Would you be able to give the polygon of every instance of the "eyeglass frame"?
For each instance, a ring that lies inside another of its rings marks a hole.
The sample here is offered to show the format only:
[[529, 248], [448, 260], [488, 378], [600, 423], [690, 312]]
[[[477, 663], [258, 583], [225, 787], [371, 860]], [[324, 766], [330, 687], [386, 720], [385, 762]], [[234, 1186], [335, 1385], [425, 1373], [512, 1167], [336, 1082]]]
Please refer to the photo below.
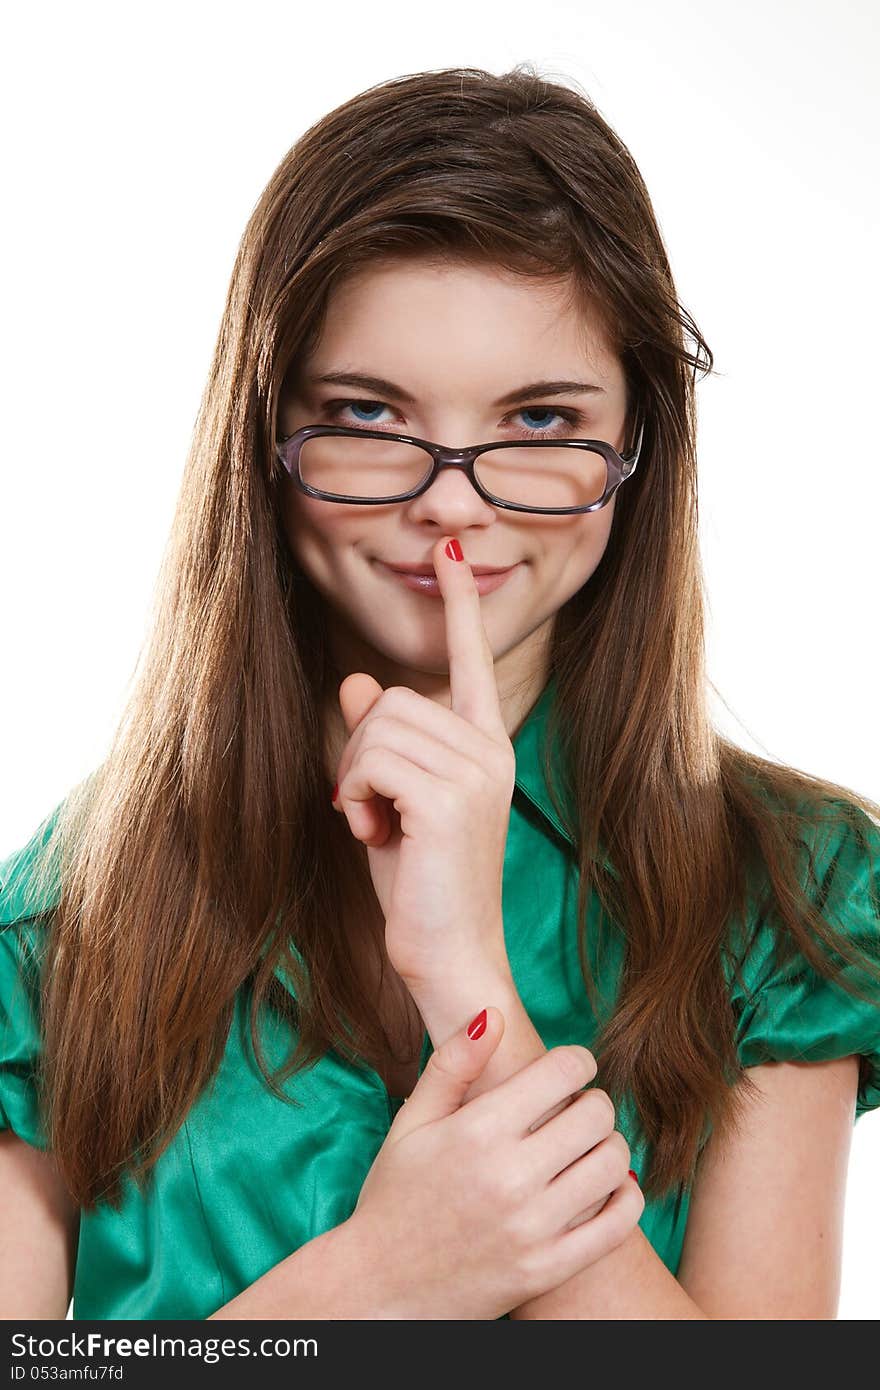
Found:
[[[452, 467], [464, 470], [477, 493], [491, 505], [515, 511], [546, 515], [594, 512], [607, 505], [623, 482], [634, 473], [641, 451], [645, 422], [642, 414], [634, 449], [622, 454], [606, 441], [587, 439], [530, 439], [515, 441], [498, 441], [455, 449], [413, 436], [382, 431], [331, 425], [306, 425], [275, 441], [275, 452], [295, 484], [307, 495], [326, 501], [358, 505], [386, 505], [411, 500], [426, 492], [443, 468]], [[603, 454], [606, 462], [606, 487], [602, 497], [593, 503], [580, 506], [535, 508], [496, 498], [481, 485], [475, 474], [475, 463], [479, 456], [492, 449], [534, 447], [545, 448], [549, 445], [586, 449]], [[308, 438], [330, 436], [379, 438], [419, 446], [432, 457], [433, 465], [427, 477], [415, 488], [408, 492], [385, 498], [365, 498], [329, 493], [308, 484], [302, 479], [299, 463], [302, 446]]]

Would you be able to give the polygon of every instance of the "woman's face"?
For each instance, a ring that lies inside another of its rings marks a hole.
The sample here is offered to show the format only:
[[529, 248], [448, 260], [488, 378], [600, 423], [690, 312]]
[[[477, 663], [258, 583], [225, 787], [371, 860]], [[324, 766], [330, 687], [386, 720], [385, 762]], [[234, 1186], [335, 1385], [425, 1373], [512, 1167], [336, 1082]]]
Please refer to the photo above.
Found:
[[[404, 433], [453, 447], [536, 436], [596, 438], [624, 448], [625, 382], [622, 366], [599, 330], [565, 302], [567, 286], [518, 279], [499, 269], [391, 260], [350, 275], [332, 289], [320, 341], [305, 361], [279, 414], [279, 434], [286, 435], [305, 424], [327, 423]], [[291, 481], [284, 486], [282, 515], [294, 559], [327, 603], [328, 634], [337, 668], [345, 675], [365, 669], [383, 685], [402, 684], [450, 705], [443, 600], [410, 590], [378, 563], [430, 565], [433, 545], [444, 535], [458, 536], [465, 559], [473, 565], [517, 567], [502, 586], [479, 599], [501, 697], [525, 689], [527, 710], [545, 685], [547, 652], [555, 612], [590, 579], [604, 552], [613, 520], [614, 500], [594, 513], [548, 516], [504, 510], [482, 499], [461, 470], [447, 468], [417, 499], [386, 505], [350, 505], [310, 498]], [[512, 408], [492, 404], [520, 387], [539, 381], [572, 381], [602, 388], [562, 396], [538, 391]], [[394, 383], [401, 390], [378, 393], [355, 383], [320, 384], [315, 378], [328, 373], [362, 374]], [[560, 409], [578, 414], [573, 424], [556, 412]]]

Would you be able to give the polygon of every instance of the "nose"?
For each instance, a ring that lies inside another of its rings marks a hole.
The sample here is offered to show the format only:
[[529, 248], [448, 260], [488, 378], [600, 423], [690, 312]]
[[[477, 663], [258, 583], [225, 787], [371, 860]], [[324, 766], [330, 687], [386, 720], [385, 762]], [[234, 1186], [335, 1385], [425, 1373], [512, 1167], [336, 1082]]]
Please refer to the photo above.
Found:
[[434, 520], [442, 529], [454, 531], [470, 524], [486, 523], [487, 518], [496, 515], [496, 509], [479, 494], [468, 475], [468, 467], [461, 450], [451, 450], [441, 463], [437, 473], [427, 490], [409, 503], [410, 515], [414, 521]]

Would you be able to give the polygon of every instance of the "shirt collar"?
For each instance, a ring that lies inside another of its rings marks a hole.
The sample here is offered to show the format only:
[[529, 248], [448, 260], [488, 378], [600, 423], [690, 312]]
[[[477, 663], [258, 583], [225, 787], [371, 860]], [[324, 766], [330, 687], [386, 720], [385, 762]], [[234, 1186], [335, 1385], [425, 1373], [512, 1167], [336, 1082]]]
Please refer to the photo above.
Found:
[[[516, 761], [515, 784], [570, 846], [574, 844], [572, 838], [561, 822], [553, 806], [542, 762], [544, 741], [548, 738], [548, 721], [556, 690], [555, 678], [551, 677], [512, 740]], [[559, 748], [554, 744], [551, 754], [555, 770], [554, 784], [562, 805], [569, 809], [570, 799], [565, 795], [564, 786], [558, 774]]]
[[[553, 805], [543, 766], [543, 744], [550, 739], [549, 718], [556, 694], [556, 680], [552, 675], [512, 740], [516, 761], [515, 786], [542, 815], [552, 828], [574, 851], [576, 847], [573, 837], [563, 824]], [[550, 763], [557, 799], [571, 821], [576, 825], [577, 819], [572, 795], [568, 791], [562, 772], [562, 751], [558, 736], [550, 745]], [[618, 875], [601, 845], [599, 860], [613, 876]]]

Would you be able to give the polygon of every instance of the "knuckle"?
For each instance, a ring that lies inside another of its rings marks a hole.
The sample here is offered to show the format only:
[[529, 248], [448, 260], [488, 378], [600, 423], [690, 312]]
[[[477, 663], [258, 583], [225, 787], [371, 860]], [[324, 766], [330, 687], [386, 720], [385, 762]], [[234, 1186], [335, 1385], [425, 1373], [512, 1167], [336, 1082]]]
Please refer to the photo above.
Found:
[[370, 745], [365, 742], [361, 747], [359, 751], [358, 758], [361, 774], [369, 776], [375, 770], [382, 755], [382, 749], [377, 745]]
[[616, 1109], [609, 1095], [603, 1089], [592, 1087], [588, 1093], [590, 1098], [591, 1106], [599, 1117], [604, 1110], [604, 1118], [601, 1122], [609, 1134], [616, 1126]]
[[628, 1163], [624, 1164], [619, 1146], [614, 1141], [614, 1133], [599, 1142], [591, 1152], [592, 1160], [591, 1180], [598, 1182], [604, 1193], [604, 1200], [628, 1178]]
[[[433, 812], [437, 825], [437, 836], [439, 840], [442, 835], [442, 826], [452, 829], [456, 826], [461, 813], [462, 801], [462, 793], [459, 784], [436, 780], [432, 790]], [[474, 799], [468, 794], [469, 801]]]
[[391, 727], [396, 722], [391, 716], [389, 712], [385, 711], [374, 716], [364, 728], [363, 737], [364, 744], [370, 738], [375, 742], [387, 738]]
[[595, 1056], [591, 1050], [580, 1045], [574, 1045], [579, 1053], [583, 1054], [586, 1071], [586, 1084], [591, 1083], [596, 1077], [598, 1070], [597, 1062]]
[[411, 701], [412, 696], [415, 692], [404, 686], [393, 686], [387, 687], [379, 698], [385, 705], [393, 707], [394, 709], [408, 705]]
[[609, 1199], [608, 1194], [581, 1211], [569, 1220], [563, 1229], [568, 1232], [593, 1221], [596, 1216], [601, 1212]]
[[621, 1182], [624, 1175], [628, 1175], [632, 1162], [632, 1156], [630, 1146], [624, 1135], [615, 1128], [609, 1136], [607, 1142], [614, 1146], [616, 1161], [620, 1164]]
[[627, 1184], [617, 1200], [610, 1201], [605, 1209], [599, 1213], [597, 1220], [601, 1226], [603, 1246], [606, 1252], [616, 1247], [623, 1242], [638, 1222], [644, 1207], [644, 1199], [640, 1191], [631, 1180], [627, 1179]]
[[495, 1190], [505, 1210], [507, 1223], [513, 1223], [515, 1228], [519, 1229], [518, 1223], [524, 1219], [525, 1207], [529, 1184], [526, 1176], [520, 1167], [500, 1167], [496, 1173]]
[[508, 1208], [503, 1220], [503, 1224], [508, 1243], [514, 1253], [525, 1255], [533, 1249], [537, 1236], [535, 1215], [525, 1203], [521, 1202]]
[[[465, 1142], [471, 1151], [487, 1152], [496, 1134], [496, 1127], [479, 1108], [466, 1105], [457, 1112], [457, 1118], [462, 1127]], [[476, 1169], [480, 1174], [494, 1171], [494, 1165], [476, 1164]]]
[[541, 1229], [541, 1222], [536, 1219], [531, 1221], [527, 1240], [523, 1241], [512, 1253], [512, 1265], [518, 1279], [525, 1289], [533, 1289], [542, 1294], [554, 1282], [547, 1277], [553, 1271], [547, 1269], [552, 1256], [548, 1249], [548, 1237]]
[[586, 1219], [591, 1220], [602, 1212], [607, 1204], [610, 1200], [612, 1193], [610, 1191], [592, 1205], [586, 1214]]
[[[433, 1087], [435, 1083], [434, 1078], [440, 1077], [454, 1081], [458, 1080], [457, 1071], [445, 1065], [442, 1050], [432, 1052], [425, 1065], [424, 1072], [430, 1074], [429, 1085]], [[465, 1109], [459, 1112], [459, 1118], [465, 1120], [473, 1125], [476, 1118]]]
[[533, 1243], [528, 1247], [521, 1248], [513, 1260], [514, 1271], [517, 1287], [523, 1289], [525, 1297], [543, 1292], [552, 1283], [545, 1250], [539, 1244]]
[[637, 1222], [645, 1206], [646, 1202], [645, 1196], [640, 1184], [633, 1181], [627, 1176], [621, 1182], [626, 1184], [625, 1190], [629, 1201], [632, 1203], [636, 1213], [635, 1219]]
[[548, 1055], [554, 1059], [554, 1065], [565, 1083], [570, 1085], [572, 1091], [577, 1090], [584, 1085], [586, 1078], [585, 1074], [586, 1066], [587, 1050], [576, 1045], [565, 1044], [553, 1048]]

